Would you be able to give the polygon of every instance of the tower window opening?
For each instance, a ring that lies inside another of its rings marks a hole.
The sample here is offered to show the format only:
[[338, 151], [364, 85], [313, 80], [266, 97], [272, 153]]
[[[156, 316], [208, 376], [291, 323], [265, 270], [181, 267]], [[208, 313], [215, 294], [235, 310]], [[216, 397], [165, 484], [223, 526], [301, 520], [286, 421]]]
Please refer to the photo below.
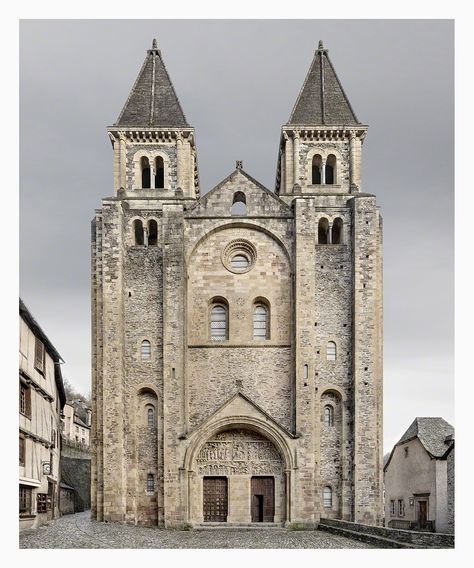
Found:
[[332, 244], [343, 244], [343, 222], [341, 218], [336, 218], [333, 223], [332, 230]]
[[327, 218], [322, 218], [319, 220], [318, 227], [318, 244], [328, 244], [329, 242], [329, 223]]
[[137, 219], [135, 219], [133, 223], [134, 230], [135, 244], [138, 245], [143, 245], [144, 243], [144, 235], [143, 224], [141, 220]]
[[155, 160], [155, 183], [154, 187], [159, 189], [163, 189], [164, 187], [164, 161], [162, 157], [158, 156]]
[[321, 184], [321, 177], [322, 159], [320, 155], [314, 155], [312, 161], [312, 184]]
[[233, 201], [231, 209], [231, 216], [244, 216], [247, 214], [246, 197], [244, 193], [239, 191], [234, 194]]
[[140, 160], [142, 188], [146, 189], [151, 187], [151, 174], [149, 161], [147, 157], [143, 156]]
[[147, 412], [147, 423], [149, 427], [154, 427], [155, 425], [155, 412], [153, 407], [148, 407]]
[[238, 270], [242, 270], [246, 269], [249, 265], [249, 260], [246, 256], [241, 254], [236, 254], [238, 255], [234, 255], [231, 259], [231, 267]]
[[158, 228], [157, 221], [153, 219], [152, 219], [148, 221], [148, 245], [151, 246], [155, 246], [157, 245], [158, 233]]
[[309, 373], [308, 369], [308, 365], [306, 363], [303, 368], [303, 377], [304, 379], [308, 379]]
[[155, 482], [154, 475], [150, 473], [147, 477], [147, 492], [154, 492], [155, 488]]
[[332, 154], [327, 157], [325, 168], [325, 184], [335, 184], [336, 176], [336, 157]]

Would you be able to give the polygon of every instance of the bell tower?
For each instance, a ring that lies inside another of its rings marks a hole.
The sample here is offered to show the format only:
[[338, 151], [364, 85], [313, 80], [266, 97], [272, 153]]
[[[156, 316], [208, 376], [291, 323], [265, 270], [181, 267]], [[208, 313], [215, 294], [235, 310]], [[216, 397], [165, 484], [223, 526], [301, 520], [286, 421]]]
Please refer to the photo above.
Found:
[[194, 129], [187, 121], [165, 66], [156, 40], [154, 39], [130, 94], [115, 124], [107, 129], [114, 151], [114, 193], [123, 197], [160, 197], [168, 199], [175, 197], [194, 198], [199, 197], [199, 186]]
[[361, 187], [361, 146], [368, 127], [360, 123], [353, 110], [330, 60], [328, 52], [320, 41], [309, 70], [287, 123], [282, 127], [276, 178], [276, 193], [280, 195], [327, 193], [358, 193]]

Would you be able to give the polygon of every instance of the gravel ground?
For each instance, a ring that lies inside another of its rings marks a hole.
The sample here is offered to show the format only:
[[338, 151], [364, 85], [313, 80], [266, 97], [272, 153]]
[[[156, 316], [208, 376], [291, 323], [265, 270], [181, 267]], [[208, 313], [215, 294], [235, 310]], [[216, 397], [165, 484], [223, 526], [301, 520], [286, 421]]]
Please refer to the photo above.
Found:
[[71, 548], [99, 549], [104, 548], [149, 549], [183, 549], [276, 548], [307, 548], [312, 549], [327, 548], [331, 549], [366, 548], [375, 548], [369, 545], [343, 537], [330, 534], [323, 531], [292, 531], [281, 528], [273, 529], [214, 529], [186, 531], [133, 526], [114, 523], [102, 523], [90, 520], [90, 511], [62, 517], [36, 530], [28, 530], [20, 533], [20, 548], [73, 549]]

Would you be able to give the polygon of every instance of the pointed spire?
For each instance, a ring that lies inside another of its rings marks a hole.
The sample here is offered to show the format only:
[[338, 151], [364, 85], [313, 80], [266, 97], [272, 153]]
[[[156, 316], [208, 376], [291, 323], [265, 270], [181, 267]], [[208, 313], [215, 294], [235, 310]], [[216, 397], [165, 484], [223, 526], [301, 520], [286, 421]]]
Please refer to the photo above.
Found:
[[287, 124], [308, 126], [319, 125], [349, 125], [360, 124], [345, 93], [329, 58], [328, 52], [320, 39], [309, 71]]
[[153, 38], [152, 48], [147, 51], [147, 55], [142, 67], [123, 109], [118, 118], [115, 126], [142, 127], [189, 127], [173, 86], [162, 59], [161, 52], [158, 48], [157, 40]]

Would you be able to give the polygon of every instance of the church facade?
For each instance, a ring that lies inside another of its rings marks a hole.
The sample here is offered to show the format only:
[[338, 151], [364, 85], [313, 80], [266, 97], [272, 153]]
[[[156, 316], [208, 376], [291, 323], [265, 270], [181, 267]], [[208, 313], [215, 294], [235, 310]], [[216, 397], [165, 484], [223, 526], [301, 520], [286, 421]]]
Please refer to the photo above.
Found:
[[383, 516], [382, 497], [382, 221], [374, 195], [361, 192], [361, 147], [368, 128], [357, 119], [321, 41], [288, 122], [281, 128], [275, 190], [270, 191], [245, 171], [240, 161], [227, 178], [202, 196], [200, 192], [195, 135], [184, 114], [155, 40], [116, 124], [108, 128], [114, 154], [114, 195], [103, 199], [92, 223], [92, 374], [93, 378], [92, 467], [92, 516], [99, 520], [176, 527], [224, 523], [240, 526], [258, 523], [315, 527], [322, 516], [380, 525]]

